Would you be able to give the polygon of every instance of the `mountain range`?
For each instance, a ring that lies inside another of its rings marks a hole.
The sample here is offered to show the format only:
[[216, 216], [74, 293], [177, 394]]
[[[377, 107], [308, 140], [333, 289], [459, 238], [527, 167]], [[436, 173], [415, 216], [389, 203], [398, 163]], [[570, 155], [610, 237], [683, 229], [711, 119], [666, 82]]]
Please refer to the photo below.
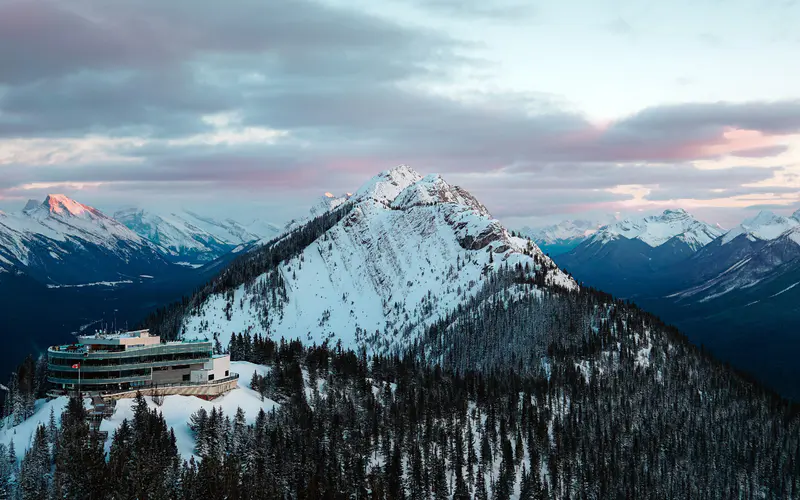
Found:
[[627, 219], [605, 226], [587, 237], [570, 251], [554, 257], [559, 266], [573, 274], [578, 281], [636, 302], [686, 331], [695, 342], [704, 344], [721, 357], [752, 373], [784, 393], [799, 397], [796, 381], [800, 379], [800, 369], [795, 368], [795, 359], [800, 347], [800, 339], [790, 328], [800, 320], [799, 291], [794, 288], [800, 281], [800, 211], [787, 218], [764, 210], [726, 232], [718, 226], [700, 221], [685, 211], [679, 209], [648, 217]]
[[[658, 215], [618, 220], [592, 231], [571, 251], [550, 258], [529, 238], [507, 231], [474, 196], [436, 175], [422, 176], [404, 165], [376, 176], [350, 195], [326, 195], [313, 205], [307, 217], [288, 224], [288, 231], [268, 245], [255, 249], [189, 300], [182, 310], [166, 312], [164, 336], [179, 334], [187, 338], [218, 336], [225, 340], [233, 333], [245, 331], [275, 338], [300, 338], [305, 342], [341, 341], [345, 347], [367, 346], [375, 352], [394, 352], [418, 341], [421, 334], [482, 293], [482, 279], [506, 266], [528, 270], [529, 280], [566, 289], [578, 289], [579, 282], [634, 301], [688, 331], [691, 338], [788, 395], [796, 396], [793, 381], [800, 376], [791, 366], [796, 338], [779, 331], [799, 313], [785, 303], [800, 292], [791, 281], [800, 247], [794, 240], [798, 220], [762, 213], [730, 231], [698, 220], [683, 209], [667, 210]], [[770, 311], [782, 304], [781, 312], [756, 321], [736, 319], [750, 311]], [[781, 233], [772, 240], [763, 239]]]
[[[57, 487], [65, 476], [81, 495], [105, 498], [134, 489], [141, 498], [334, 498], [342, 496], [388, 498], [793, 498], [800, 489], [800, 427], [795, 407], [690, 343], [678, 330], [634, 305], [578, 283], [530, 239], [507, 230], [476, 197], [438, 175], [423, 176], [405, 165], [380, 173], [351, 194], [325, 196], [273, 238], [235, 247], [235, 259], [196, 269], [172, 263], [187, 247], [148, 226], [146, 240], [167, 262], [189, 273], [209, 272], [210, 277], [167, 307], [156, 307], [140, 325], [165, 339], [214, 339], [215, 353], [229, 353], [240, 387], [212, 401], [181, 395], [121, 400], [101, 426], [104, 442], [93, 442], [99, 453], [60, 453], [50, 464], [48, 434], [61, 450], [85, 450], [89, 431], [75, 401], [62, 397], [34, 404], [46, 366], [29, 358], [11, 378], [8, 426], [0, 431], [1, 439], [19, 450], [34, 442], [20, 468], [24, 489], [53, 470]], [[600, 229], [578, 247], [607, 248], [630, 244], [652, 249], [665, 247], [695, 255], [714, 244], [715, 229], [679, 210]], [[66, 407], [60, 433], [47, 414]], [[91, 474], [64, 474], [65, 466]], [[180, 227], [171, 215], [169, 228]]]
[[142, 209], [132, 208], [115, 212], [114, 218], [139, 235], [156, 245], [167, 258], [176, 262], [188, 265], [195, 265], [214, 260], [241, 245], [264, 239], [268, 240], [278, 235], [283, 230], [274, 224], [257, 219], [247, 224], [242, 224], [232, 219], [218, 220], [189, 211], [179, 213], [159, 214], [148, 212]]
[[[743, 457], [756, 452], [759, 462], [772, 464], [796, 450], [797, 428], [781, 402], [693, 345], [675, 329], [633, 305], [578, 283], [529, 239], [508, 231], [477, 198], [438, 175], [422, 176], [404, 165], [378, 174], [349, 196], [328, 196], [279, 238], [249, 250], [192, 295], [151, 315], [142, 325], [166, 338], [213, 339], [221, 350], [227, 344], [235, 359], [270, 365], [270, 376], [250, 386], [282, 401], [278, 420], [288, 428], [323, 428], [320, 435], [361, 435], [356, 429], [365, 421], [364, 432], [385, 436], [365, 443], [365, 455], [388, 465], [370, 469], [402, 492], [407, 480], [411, 499], [427, 496], [413, 484], [423, 481], [424, 455], [456, 465], [436, 474], [453, 485], [455, 498], [539, 498], [526, 489], [526, 473], [514, 461], [537, 457], [528, 465], [557, 498], [578, 497], [593, 490], [592, 498], [635, 496], [630, 480], [657, 498], [673, 498], [688, 490], [695, 498], [749, 496], [735, 477], [749, 477], [746, 489], [769, 497], [780, 487], [764, 478], [792, 476], [793, 471], [762, 473]], [[654, 249], [667, 245], [687, 254], [708, 245], [720, 231], [678, 210], [634, 224], [627, 221], [593, 236], [593, 245], [612, 247], [624, 241]], [[340, 470], [342, 445], [314, 455], [338, 457], [313, 470]], [[472, 474], [463, 471], [479, 451], [484, 468]], [[445, 437], [429, 453], [426, 435]], [[617, 453], [631, 463], [615, 466]], [[280, 477], [305, 477], [284, 469]], [[427, 410], [427, 401], [437, 401], [437, 410]], [[502, 445], [490, 445], [495, 430]]]

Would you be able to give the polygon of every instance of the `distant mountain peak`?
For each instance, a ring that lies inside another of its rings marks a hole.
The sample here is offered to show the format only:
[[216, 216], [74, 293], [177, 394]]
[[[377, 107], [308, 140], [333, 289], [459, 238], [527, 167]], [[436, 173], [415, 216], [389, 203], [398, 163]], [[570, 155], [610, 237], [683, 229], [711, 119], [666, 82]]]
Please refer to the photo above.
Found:
[[800, 225], [800, 221], [795, 216], [789, 217], [778, 215], [768, 210], [762, 210], [756, 215], [750, 218], [746, 219], [740, 224], [729, 231], [723, 237], [721, 243], [727, 244], [743, 234], [752, 241], [760, 240], [765, 241], [770, 241], [776, 239], [782, 234], [791, 229]]
[[667, 209], [663, 211], [661, 217], [668, 218], [675, 218], [692, 217], [687, 211], [681, 208], [677, 208], [675, 209]]
[[264, 239], [269, 240], [279, 233], [281, 229], [257, 218], [248, 224], [243, 224], [229, 218], [223, 220], [199, 214], [190, 210], [158, 214], [137, 208], [128, 208], [115, 213], [115, 218], [141, 237], [156, 245], [166, 254], [183, 262], [200, 263], [210, 261], [241, 245], [247, 244]]
[[[44, 208], [51, 214], [56, 214], [64, 216], [80, 216], [88, 212], [96, 213], [96, 210], [86, 205], [80, 203], [62, 194], [48, 194], [41, 206]], [[26, 206], [27, 209], [31, 204], [30, 200]]]
[[619, 238], [637, 239], [653, 247], [659, 246], [674, 238], [678, 238], [694, 250], [700, 249], [724, 233], [714, 226], [698, 220], [688, 212], [683, 209], [666, 209], [661, 214], [637, 218], [627, 218], [599, 229], [590, 239], [591, 242], [604, 244]]
[[39, 207], [39, 206], [43, 204], [37, 200], [33, 199], [29, 199], [23, 209], [23, 212], [27, 212], [35, 209]]

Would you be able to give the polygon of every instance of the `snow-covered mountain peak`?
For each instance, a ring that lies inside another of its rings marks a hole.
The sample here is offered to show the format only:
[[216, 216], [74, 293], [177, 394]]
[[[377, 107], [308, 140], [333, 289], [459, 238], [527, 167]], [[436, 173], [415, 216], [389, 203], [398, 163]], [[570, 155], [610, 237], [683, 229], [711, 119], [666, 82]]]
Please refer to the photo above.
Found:
[[42, 202], [28, 203], [23, 211], [9, 214], [0, 220], [0, 254], [8, 261], [13, 261], [14, 265], [36, 275], [42, 280], [65, 284], [83, 283], [82, 280], [113, 281], [121, 276], [120, 269], [137, 269], [141, 271], [156, 272], [163, 268], [165, 262], [155, 247], [119, 222], [98, 210], [64, 196], [51, 194]]
[[665, 220], [675, 220], [679, 219], [692, 218], [692, 216], [685, 210], [681, 208], [664, 210], [660, 217]]
[[746, 237], [752, 241], [760, 240], [767, 241], [773, 240], [790, 229], [797, 227], [800, 223], [797, 218], [781, 216], [767, 210], [762, 210], [756, 216], [746, 219], [739, 225], [735, 227], [725, 234], [721, 240], [722, 244], [728, 243], [741, 235], [746, 235]]
[[94, 208], [74, 200], [62, 194], [49, 194], [43, 202], [34, 207], [29, 201], [22, 213], [16, 215], [15, 229], [33, 234], [40, 234], [53, 239], [62, 240], [68, 236], [72, 236], [112, 247], [116, 245], [116, 241], [123, 240], [137, 244], [143, 243], [142, 239], [116, 220], [106, 215]]
[[382, 172], [371, 179], [367, 182], [351, 197], [357, 201], [371, 199], [387, 205], [391, 203], [406, 188], [423, 179], [421, 175], [409, 166], [405, 165], [401, 165], [392, 169]]
[[604, 244], [619, 238], [638, 239], [652, 247], [657, 247], [676, 237], [694, 250], [704, 246], [720, 236], [723, 232], [718, 228], [696, 219], [683, 209], [668, 209], [661, 214], [638, 218], [628, 218], [601, 228], [589, 239], [593, 242]]
[[390, 207], [396, 209], [404, 209], [416, 206], [422, 206], [443, 203], [457, 204], [475, 211], [485, 216], [489, 216], [489, 212], [484, 205], [468, 192], [457, 186], [451, 186], [438, 174], [429, 174], [418, 181], [408, 186], [395, 198]]
[[564, 220], [557, 223], [546, 226], [533, 228], [527, 226], [522, 228], [521, 232], [530, 238], [539, 245], [545, 247], [563, 245], [568, 248], [572, 248], [581, 242], [590, 237], [603, 227], [620, 220], [616, 214], [608, 214], [595, 219], [586, 219]]
[[63, 216], [82, 216], [88, 213], [98, 212], [91, 207], [80, 203], [62, 194], [48, 194], [41, 206], [45, 208], [52, 214], [57, 214]]
[[771, 211], [767, 210], [761, 210], [757, 215], [744, 221], [747, 224], [751, 226], [770, 224], [773, 224], [777, 222], [783, 222], [786, 218], [776, 214]]
[[[422, 176], [405, 166], [377, 175], [349, 199], [351, 204], [326, 213], [318, 220], [285, 233], [282, 239], [254, 249], [253, 259], [260, 259], [259, 252], [276, 252], [268, 261], [276, 263], [229, 290], [205, 297], [202, 304], [186, 316], [182, 330], [187, 338], [204, 337], [214, 332], [245, 332], [267, 334], [275, 338], [302, 338], [311, 343], [337, 338], [350, 347], [362, 345], [379, 352], [413, 342], [428, 326], [444, 318], [460, 305], [481, 293], [494, 293], [483, 288], [493, 271], [516, 269], [525, 274], [526, 286], [511, 285], [510, 293], [538, 293], [538, 287], [561, 287], [574, 290], [578, 287], [574, 280], [561, 270], [530, 240], [513, 236], [472, 196], [436, 175]], [[290, 247], [294, 250], [278, 262], [271, 260]], [[275, 287], [276, 294], [264, 294], [265, 286]], [[339, 198], [324, 196], [323, 200], [335, 200]]]

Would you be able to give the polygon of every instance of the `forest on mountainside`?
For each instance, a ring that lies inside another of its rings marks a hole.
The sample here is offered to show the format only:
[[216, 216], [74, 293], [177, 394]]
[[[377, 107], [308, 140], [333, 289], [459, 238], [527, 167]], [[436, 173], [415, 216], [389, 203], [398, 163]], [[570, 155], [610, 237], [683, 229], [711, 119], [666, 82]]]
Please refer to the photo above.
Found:
[[463, 372], [419, 362], [412, 356], [373, 357], [328, 346], [305, 348], [297, 341], [287, 343], [236, 335], [229, 346], [233, 356], [272, 367], [267, 375], [253, 377], [252, 388], [282, 404], [275, 412], [257, 414], [254, 424], [247, 424], [242, 409], [200, 409], [191, 418], [197, 457], [181, 462], [173, 435], [158, 411], [137, 396], [133, 417], [115, 431], [107, 460], [103, 459], [103, 444], [90, 434], [81, 401], [71, 400], [60, 425], [41, 426], [17, 473], [0, 458], [0, 483], [6, 493], [21, 498], [118, 499], [306, 499], [329, 498], [431, 499], [696, 498], [797, 498], [800, 491], [800, 435], [797, 411], [723, 369], [709, 381], [705, 372], [689, 369], [681, 386], [654, 363], [647, 369], [636, 368], [634, 359], [620, 359], [619, 369], [588, 378], [573, 362], [584, 348], [569, 352], [553, 347], [546, 376], [521, 375], [513, 368]]

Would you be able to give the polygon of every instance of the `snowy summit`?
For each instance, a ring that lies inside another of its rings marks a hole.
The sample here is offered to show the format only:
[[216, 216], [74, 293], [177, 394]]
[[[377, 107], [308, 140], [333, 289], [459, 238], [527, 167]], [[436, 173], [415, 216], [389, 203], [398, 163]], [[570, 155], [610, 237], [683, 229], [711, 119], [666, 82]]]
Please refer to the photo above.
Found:
[[[408, 166], [401, 166], [373, 177], [349, 198], [349, 206], [338, 205], [338, 210], [349, 210], [346, 215], [291, 258], [280, 263], [277, 269], [263, 274], [251, 284], [242, 284], [229, 293], [213, 294], [185, 319], [183, 332], [187, 338], [201, 338], [220, 331], [224, 340], [233, 332], [252, 332], [319, 343], [334, 336], [350, 347], [366, 344], [376, 352], [410, 342], [429, 325], [445, 316], [478, 292], [488, 269], [519, 264], [534, 273], [542, 272], [546, 284], [574, 289], [578, 286], [529, 240], [512, 236], [471, 194], [435, 175], [422, 176]], [[285, 284], [284, 300], [265, 299], [260, 287], [267, 282]]]
[[726, 233], [721, 240], [721, 244], [726, 244], [743, 235], [751, 241], [763, 240], [767, 241], [775, 239], [787, 231], [800, 225], [797, 215], [800, 211], [796, 212], [790, 217], [786, 217], [775, 214], [770, 211], [761, 211], [755, 216], [746, 220]]
[[590, 242], [605, 244], [618, 238], [637, 239], [652, 247], [657, 247], [674, 238], [686, 243], [692, 250], [696, 250], [706, 245], [721, 235], [723, 231], [716, 227], [696, 219], [683, 209], [665, 210], [662, 214], [638, 218], [629, 218], [606, 226], [597, 231], [589, 240]]

